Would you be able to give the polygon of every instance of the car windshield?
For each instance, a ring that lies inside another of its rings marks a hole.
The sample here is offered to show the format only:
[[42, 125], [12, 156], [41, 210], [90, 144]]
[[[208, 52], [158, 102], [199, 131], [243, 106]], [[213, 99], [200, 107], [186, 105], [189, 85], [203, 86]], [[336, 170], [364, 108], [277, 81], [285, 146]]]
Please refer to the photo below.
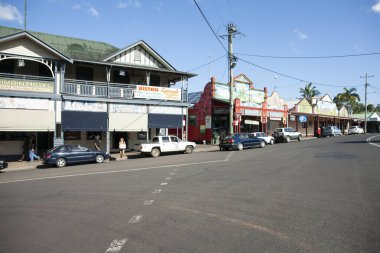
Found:
[[52, 148], [47, 151], [47, 152], [51, 152], [62, 151], [62, 148], [65, 146], [61, 145], [59, 146], [57, 146]]

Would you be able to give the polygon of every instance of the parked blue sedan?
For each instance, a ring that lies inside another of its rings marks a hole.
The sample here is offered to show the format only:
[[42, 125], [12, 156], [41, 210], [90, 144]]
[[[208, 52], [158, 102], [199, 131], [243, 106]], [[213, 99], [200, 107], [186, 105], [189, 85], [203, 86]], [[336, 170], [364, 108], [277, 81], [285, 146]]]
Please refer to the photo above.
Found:
[[232, 149], [243, 150], [244, 148], [259, 147], [264, 148], [266, 144], [265, 141], [256, 137], [252, 134], [248, 133], [236, 133], [231, 136], [229, 136], [223, 139], [219, 145], [220, 150], [228, 150]]
[[92, 162], [101, 163], [105, 160], [110, 158], [109, 154], [102, 151], [90, 149], [86, 147], [79, 145], [61, 145], [53, 148], [47, 151], [43, 156], [43, 163], [46, 165], [61, 167], [67, 166], [65, 164], [82, 163], [88, 163]]

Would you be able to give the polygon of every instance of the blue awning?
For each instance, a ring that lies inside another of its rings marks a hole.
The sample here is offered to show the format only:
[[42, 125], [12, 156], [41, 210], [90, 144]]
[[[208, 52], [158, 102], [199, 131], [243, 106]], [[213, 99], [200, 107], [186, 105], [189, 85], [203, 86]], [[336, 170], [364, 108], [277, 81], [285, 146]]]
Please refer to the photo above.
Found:
[[183, 126], [183, 115], [179, 115], [161, 114], [149, 114], [148, 117], [148, 127], [151, 128], [182, 128]]
[[62, 111], [62, 130], [65, 131], [107, 131], [107, 112], [92, 112], [70, 111]]

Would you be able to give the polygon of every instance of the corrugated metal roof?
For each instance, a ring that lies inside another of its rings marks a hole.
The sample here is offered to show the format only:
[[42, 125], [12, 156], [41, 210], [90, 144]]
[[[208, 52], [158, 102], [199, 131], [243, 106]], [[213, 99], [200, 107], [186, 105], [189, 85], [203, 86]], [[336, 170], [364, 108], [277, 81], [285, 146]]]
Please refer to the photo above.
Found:
[[[119, 49], [107, 43], [95, 41], [63, 36], [37, 32], [28, 31], [28, 32], [55, 49], [65, 55], [69, 57], [74, 59], [96, 61], [100, 61], [107, 56], [119, 50]], [[0, 26], [0, 37], [2, 37], [23, 31], [24, 30], [8, 27]]]
[[197, 101], [198, 103], [200, 99], [203, 92], [191, 92], [193, 93], [189, 93], [188, 96], [188, 101], [190, 105], [193, 105], [197, 103]]

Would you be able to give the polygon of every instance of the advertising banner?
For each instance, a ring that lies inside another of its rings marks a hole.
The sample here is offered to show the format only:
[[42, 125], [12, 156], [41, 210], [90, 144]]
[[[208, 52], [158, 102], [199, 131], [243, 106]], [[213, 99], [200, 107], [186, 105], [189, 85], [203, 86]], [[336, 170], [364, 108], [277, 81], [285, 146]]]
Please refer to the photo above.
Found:
[[164, 87], [150, 86], [136, 85], [136, 89], [134, 92], [134, 98], [156, 99], [161, 100], [169, 100], [180, 101], [181, 99], [181, 89], [170, 88]]
[[54, 89], [54, 82], [49, 82], [30, 80], [8, 79], [6, 79], [0, 78], [0, 90], [22, 91], [27, 92], [38, 92], [49, 93], [53, 93]]

